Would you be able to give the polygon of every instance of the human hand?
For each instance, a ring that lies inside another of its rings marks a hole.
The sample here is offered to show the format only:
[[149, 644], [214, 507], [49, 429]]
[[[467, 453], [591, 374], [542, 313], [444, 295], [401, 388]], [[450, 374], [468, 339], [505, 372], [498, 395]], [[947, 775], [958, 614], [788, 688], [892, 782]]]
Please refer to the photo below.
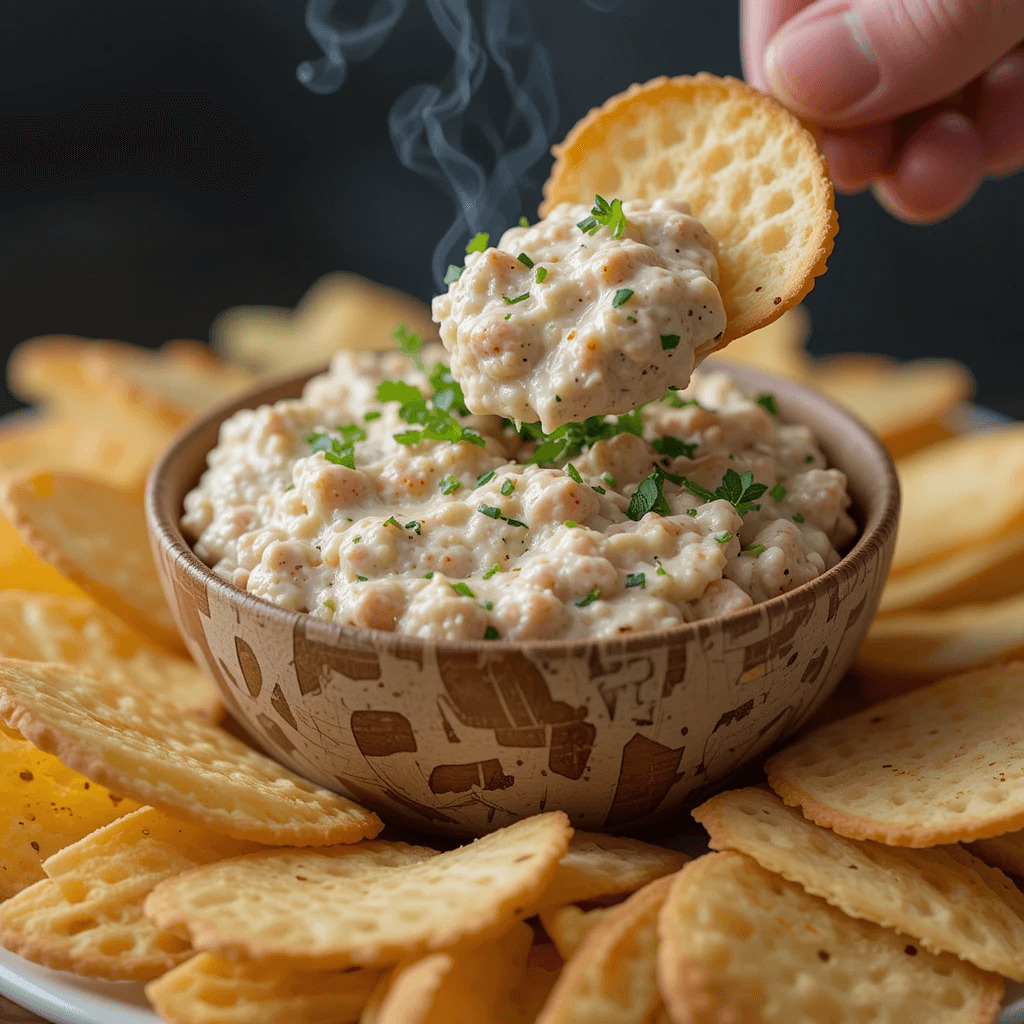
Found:
[[819, 140], [838, 190], [855, 193], [871, 186], [879, 202], [897, 217], [916, 224], [944, 219], [965, 204], [984, 178], [1007, 175], [1024, 168], [1024, 47], [1024, 0], [741, 0], [741, 45], [747, 81], [772, 94], [806, 120], [823, 129]]

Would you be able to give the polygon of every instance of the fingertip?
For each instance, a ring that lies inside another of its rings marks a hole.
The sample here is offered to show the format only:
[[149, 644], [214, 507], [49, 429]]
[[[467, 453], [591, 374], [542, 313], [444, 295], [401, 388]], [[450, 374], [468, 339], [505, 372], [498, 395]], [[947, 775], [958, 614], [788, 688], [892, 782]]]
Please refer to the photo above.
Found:
[[820, 135], [819, 145], [828, 162], [830, 175], [837, 190], [844, 193], [853, 194], [863, 191], [885, 172], [889, 164], [893, 145], [894, 127], [892, 122], [885, 123], [847, 131], [830, 131]]
[[992, 176], [1001, 176], [1020, 170], [1024, 164], [1024, 50], [1017, 49], [1008, 54], [988, 71], [980, 80], [972, 115], [985, 145], [986, 173]]
[[959, 111], [947, 110], [938, 113], [920, 125], [904, 143], [888, 171], [878, 179], [873, 188], [876, 198], [892, 214], [903, 221], [914, 224], [934, 223], [951, 215], [967, 203], [981, 183], [985, 169], [985, 147], [977, 127]]

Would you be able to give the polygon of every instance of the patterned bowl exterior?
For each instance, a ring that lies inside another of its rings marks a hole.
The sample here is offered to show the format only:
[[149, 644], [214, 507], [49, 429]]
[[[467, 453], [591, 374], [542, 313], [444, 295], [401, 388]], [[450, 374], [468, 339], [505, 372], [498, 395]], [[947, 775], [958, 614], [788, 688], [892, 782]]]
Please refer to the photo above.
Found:
[[883, 447], [860, 422], [808, 389], [747, 368], [721, 366], [750, 392], [773, 392], [782, 416], [810, 424], [833, 464], [846, 471], [862, 536], [837, 567], [793, 592], [737, 613], [649, 633], [590, 641], [440, 642], [335, 625], [272, 605], [221, 580], [192, 553], [177, 527], [183, 499], [199, 478], [222, 421], [235, 410], [298, 394], [308, 373], [215, 411], [182, 434], [157, 466], [148, 486], [147, 511], [158, 571], [188, 648], [217, 684], [232, 714], [271, 755], [306, 777], [358, 800], [392, 823], [423, 832], [459, 837], [479, 835], [546, 809], [564, 809], [577, 827], [598, 831], [636, 831], [675, 814], [718, 782], [793, 734], [825, 700], [846, 672], [876, 610], [894, 548], [899, 499], [895, 470]]

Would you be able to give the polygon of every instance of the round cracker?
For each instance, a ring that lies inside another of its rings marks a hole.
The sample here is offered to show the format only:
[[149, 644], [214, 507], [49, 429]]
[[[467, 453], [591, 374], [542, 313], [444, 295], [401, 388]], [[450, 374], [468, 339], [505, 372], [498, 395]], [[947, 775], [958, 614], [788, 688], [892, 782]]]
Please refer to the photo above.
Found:
[[850, 838], [871, 839], [892, 845], [919, 847], [986, 838], [1024, 827], [1024, 662], [1019, 661], [953, 677], [884, 702], [809, 733], [767, 761], [768, 782], [787, 804], [800, 806], [807, 817]]
[[949, 954], [936, 955], [918, 949], [908, 938], [869, 922], [854, 919], [793, 883], [771, 873], [743, 854], [725, 851], [696, 859], [676, 876], [660, 916], [659, 981], [674, 1024], [706, 1024], [710, 1022], [757, 1022], [763, 1024], [897, 1023], [902, 1024], [988, 1024], [997, 1017], [1004, 983]]
[[767, 325], [801, 301], [824, 271], [839, 226], [827, 165], [810, 132], [775, 100], [736, 79], [702, 73], [695, 76], [663, 77], [633, 86], [587, 114], [553, 150], [556, 160], [545, 186], [541, 216], [559, 202], [592, 203], [596, 193], [609, 198], [673, 198], [685, 200], [718, 242], [719, 282], [728, 324], [716, 347]]
[[106, 680], [74, 666], [0, 659], [0, 717], [29, 741], [94, 782], [189, 821], [233, 837], [274, 845], [351, 843], [377, 834], [383, 826], [377, 816], [339, 795], [317, 787], [213, 725], [192, 716], [142, 690]]

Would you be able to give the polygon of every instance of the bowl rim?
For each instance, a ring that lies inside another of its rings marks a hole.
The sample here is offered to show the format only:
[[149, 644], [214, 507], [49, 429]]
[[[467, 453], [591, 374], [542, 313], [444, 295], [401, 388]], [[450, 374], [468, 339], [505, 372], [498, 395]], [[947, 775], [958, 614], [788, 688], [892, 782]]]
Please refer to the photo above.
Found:
[[[836, 564], [814, 579], [780, 595], [733, 612], [661, 628], [610, 636], [536, 639], [442, 640], [330, 622], [307, 613], [287, 609], [247, 592], [219, 576], [195, 554], [178, 525], [181, 509], [168, 479], [179, 460], [200, 461], [195, 449], [197, 436], [215, 429], [217, 435], [223, 422], [234, 413], [299, 395], [306, 382], [328, 369], [323, 366], [260, 382], [259, 386], [219, 404], [185, 426], [170, 443], [152, 469], [145, 488], [145, 514], [152, 544], [159, 546], [175, 568], [185, 571], [198, 583], [215, 589], [239, 609], [255, 604], [257, 612], [289, 627], [289, 633], [302, 626], [307, 638], [321, 643], [381, 651], [400, 648], [404, 657], [417, 650], [442, 649], [446, 652], [495, 655], [512, 653], [575, 657], [598, 646], [626, 655], [673, 643], [678, 647], [735, 624], [740, 634], [746, 622], [750, 628], [796, 601], [810, 601], [857, 574], [880, 555], [897, 528], [900, 505], [900, 486], [893, 458], [874, 432], [857, 416], [807, 384], [780, 377], [758, 367], [710, 359], [701, 368], [724, 372], [748, 392], [769, 391], [785, 405], [811, 406], [860, 442], [877, 474], [877, 489], [856, 542]], [[201, 453], [204, 466], [211, 447]], [[798, 417], [784, 422], [806, 423]]]

